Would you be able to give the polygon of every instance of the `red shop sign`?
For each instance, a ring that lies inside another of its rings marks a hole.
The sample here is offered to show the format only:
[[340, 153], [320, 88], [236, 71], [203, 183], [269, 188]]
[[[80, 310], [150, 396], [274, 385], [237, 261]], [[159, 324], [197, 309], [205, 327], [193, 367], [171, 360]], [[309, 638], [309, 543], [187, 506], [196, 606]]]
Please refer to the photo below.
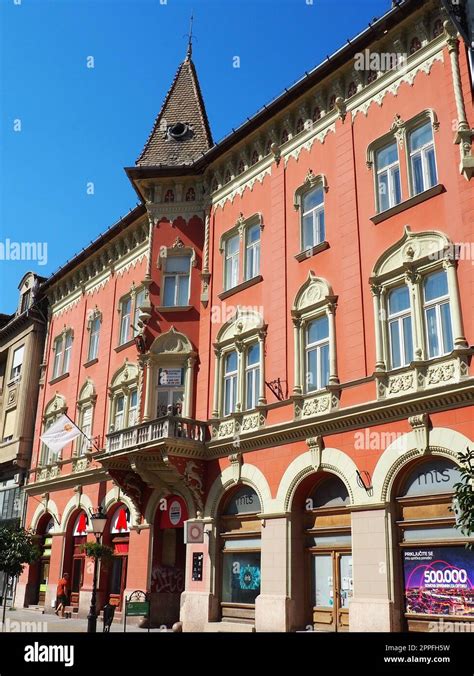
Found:
[[179, 528], [184, 527], [184, 523], [188, 518], [188, 514], [186, 504], [182, 497], [175, 495], [170, 495], [159, 502], [158, 508], [161, 512], [159, 525], [161, 529], [170, 528]]

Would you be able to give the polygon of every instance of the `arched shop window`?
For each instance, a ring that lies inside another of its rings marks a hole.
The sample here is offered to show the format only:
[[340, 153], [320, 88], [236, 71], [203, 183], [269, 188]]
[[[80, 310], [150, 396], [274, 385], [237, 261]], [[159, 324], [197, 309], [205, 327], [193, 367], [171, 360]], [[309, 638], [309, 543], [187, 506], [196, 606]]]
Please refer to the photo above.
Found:
[[82, 510], [76, 518], [73, 526], [71, 548], [72, 546], [72, 569], [70, 581], [71, 587], [71, 597], [70, 602], [73, 607], [78, 607], [79, 603], [79, 596], [83, 581], [85, 561], [85, 554], [82, 549], [87, 539], [87, 534], [89, 527], [87, 514]]
[[411, 465], [401, 477], [395, 490], [396, 516], [401, 565], [400, 584], [402, 588], [405, 629], [412, 631], [432, 631], [432, 623], [442, 618], [446, 621], [474, 621], [474, 551], [464, 547], [469, 541], [456, 526], [456, 514], [453, 499], [454, 486], [460, 479], [460, 469], [450, 460], [440, 457], [431, 457]]
[[261, 505], [257, 494], [254, 489], [248, 486], [243, 486], [226, 497], [220, 517], [219, 526], [222, 549], [222, 564], [221, 611], [222, 619], [237, 619], [242, 622], [254, 623], [255, 618], [255, 599], [260, 594], [261, 574], [261, 520], [257, 517], [261, 510]]
[[329, 475], [323, 475], [312, 488], [305, 502], [303, 525], [306, 551], [309, 561], [312, 617], [311, 622], [317, 631], [347, 631], [349, 627], [349, 601], [353, 594], [352, 569], [350, 498], [345, 484], [337, 477]]
[[50, 564], [52, 543], [52, 539], [51, 532], [54, 527], [54, 519], [45, 517], [47, 522], [43, 521], [44, 526], [38, 528], [37, 538], [37, 542], [41, 555], [39, 561], [39, 571], [37, 591], [35, 604], [43, 606], [45, 605], [45, 599], [48, 586]]
[[109, 540], [109, 545], [113, 551], [113, 558], [109, 567], [108, 580], [108, 596], [107, 601], [121, 609], [123, 598], [123, 594], [126, 587], [128, 556], [129, 548], [130, 526], [130, 511], [125, 505], [121, 504], [115, 510], [110, 521]]

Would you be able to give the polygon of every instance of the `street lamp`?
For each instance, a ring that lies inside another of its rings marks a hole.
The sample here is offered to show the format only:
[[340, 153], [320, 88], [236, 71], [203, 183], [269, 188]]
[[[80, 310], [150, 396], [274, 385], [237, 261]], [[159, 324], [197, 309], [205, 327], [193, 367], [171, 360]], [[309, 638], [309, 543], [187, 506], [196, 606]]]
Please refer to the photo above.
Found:
[[[88, 620], [88, 633], [96, 633], [97, 617], [96, 601], [97, 587], [97, 557], [94, 557], [93, 587], [92, 592], [90, 610], [87, 618]], [[90, 532], [94, 533], [97, 543], [100, 543], [105, 527], [108, 518], [102, 512], [99, 507], [96, 512], [90, 516], [91, 527]]]

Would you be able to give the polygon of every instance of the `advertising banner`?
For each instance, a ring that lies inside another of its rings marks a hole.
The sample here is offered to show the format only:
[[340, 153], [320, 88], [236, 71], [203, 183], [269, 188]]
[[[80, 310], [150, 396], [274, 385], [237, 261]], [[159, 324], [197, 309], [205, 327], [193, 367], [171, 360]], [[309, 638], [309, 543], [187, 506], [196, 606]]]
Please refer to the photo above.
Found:
[[433, 547], [408, 549], [403, 551], [404, 584], [406, 609], [406, 613], [433, 615], [452, 615], [474, 617], [474, 552], [461, 546], [456, 547]]

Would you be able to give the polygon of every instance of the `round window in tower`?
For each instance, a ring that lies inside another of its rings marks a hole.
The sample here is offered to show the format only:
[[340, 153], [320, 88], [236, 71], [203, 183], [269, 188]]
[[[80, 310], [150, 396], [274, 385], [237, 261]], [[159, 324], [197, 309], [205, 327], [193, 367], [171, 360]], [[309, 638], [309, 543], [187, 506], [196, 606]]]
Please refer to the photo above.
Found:
[[177, 122], [169, 127], [168, 133], [171, 138], [175, 140], [181, 140], [185, 138], [188, 134], [189, 128], [188, 124], [180, 122]]

